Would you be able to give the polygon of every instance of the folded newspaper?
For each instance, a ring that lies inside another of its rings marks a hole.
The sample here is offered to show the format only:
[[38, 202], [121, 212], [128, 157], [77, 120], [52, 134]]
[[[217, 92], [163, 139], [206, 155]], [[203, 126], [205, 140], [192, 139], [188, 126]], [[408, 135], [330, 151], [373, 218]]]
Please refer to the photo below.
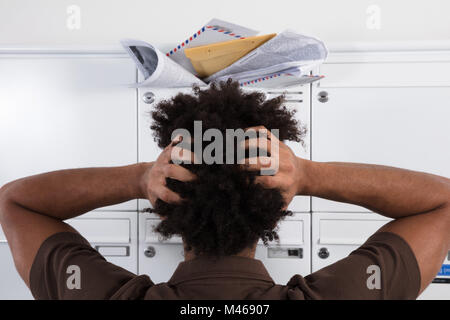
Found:
[[287, 30], [277, 35], [231, 65], [205, 79], [206, 82], [219, 81], [231, 78], [238, 81], [243, 79], [263, 77], [275, 73], [293, 68], [297, 68], [299, 76], [307, 75], [312, 69], [325, 61], [328, 51], [323, 42], [315, 38], [306, 36]]
[[310, 71], [325, 61], [328, 51], [323, 42], [316, 38], [302, 35], [290, 30], [284, 31], [260, 46], [229, 66], [202, 80], [195, 76], [195, 71], [189, 60], [184, 53], [185, 48], [220, 42], [228, 40], [232, 37], [238, 39], [245, 37], [256, 35], [257, 31], [219, 20], [213, 19], [198, 31], [172, 50], [164, 54], [153, 46], [143, 41], [128, 39], [122, 40], [121, 43], [134, 61], [145, 79], [141, 82], [133, 85], [139, 87], [143, 86], [152, 87], [189, 87], [193, 85], [206, 86], [209, 82], [226, 80], [230, 78], [239, 82], [241, 86], [269, 87], [274, 88], [312, 82], [318, 80], [322, 76], [310, 76]]

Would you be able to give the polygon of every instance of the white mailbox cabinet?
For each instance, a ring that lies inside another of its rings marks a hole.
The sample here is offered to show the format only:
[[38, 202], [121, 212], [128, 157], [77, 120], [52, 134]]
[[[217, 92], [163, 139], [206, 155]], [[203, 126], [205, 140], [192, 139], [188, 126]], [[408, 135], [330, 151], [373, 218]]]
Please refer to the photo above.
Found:
[[[369, 237], [390, 220], [377, 214], [357, 213], [336, 213], [324, 212], [322, 213], [313, 213], [312, 218], [312, 272], [317, 271], [348, 256], [353, 251], [363, 244]], [[450, 299], [450, 283], [443, 281], [448, 281], [449, 276], [443, 276], [437, 275], [437, 280], [441, 283], [433, 283], [420, 295], [419, 299]], [[444, 265], [449, 265], [449, 256], [444, 260]]]
[[[412, 62], [382, 62], [391, 56], [382, 56], [375, 59], [381, 61], [356, 63], [341, 61], [332, 61], [321, 66], [320, 73], [327, 75], [319, 84], [312, 87], [312, 125], [313, 129], [312, 142], [312, 159], [316, 161], [337, 161], [381, 164], [428, 172], [450, 177], [450, 62], [416, 62], [423, 57], [403, 57], [401, 61], [408, 59]], [[365, 208], [321, 199], [312, 198], [312, 211], [368, 212]]]
[[[137, 162], [137, 123], [136, 90], [126, 86], [136, 81], [136, 70], [133, 64], [128, 58], [111, 55], [28, 54], [8, 55], [0, 55], [0, 185], [25, 176], [50, 171], [69, 168], [124, 165]], [[137, 210], [137, 201], [133, 200], [107, 209], [118, 210]]]
[[[124, 165], [141, 161], [154, 161], [161, 151], [152, 139], [150, 111], [158, 101], [170, 98], [178, 92], [191, 92], [191, 88], [177, 89], [129, 88], [128, 84], [135, 83], [139, 75], [133, 63], [124, 53], [67, 52], [63, 53], [35, 52], [0, 54], [0, 185], [23, 176], [65, 168]], [[269, 98], [285, 92], [288, 106], [297, 109], [296, 116], [308, 129], [304, 147], [297, 143], [288, 143], [298, 156], [319, 161], [340, 161], [378, 163], [434, 173], [450, 177], [450, 58], [446, 52], [412, 53], [377, 53], [332, 54], [319, 72], [327, 76], [318, 83], [279, 90], [265, 90]], [[293, 274], [306, 275], [347, 256], [388, 220], [363, 208], [309, 197], [296, 197], [289, 208], [296, 213], [279, 224], [280, 244], [271, 243], [268, 248], [258, 244], [255, 258], [261, 259], [276, 282], [284, 285]], [[154, 215], [136, 212], [150, 206], [149, 201], [135, 200], [94, 211], [68, 222], [78, 230], [110, 261], [139, 274], [149, 274], [154, 282], [167, 281], [180, 261], [184, 259], [181, 238], [161, 242], [152, 229], [160, 220]], [[30, 293], [16, 272], [6, 240], [0, 228], [0, 299], [32, 298]], [[420, 297], [424, 299], [450, 299], [450, 283], [433, 283]], [[444, 264], [450, 265], [449, 256]]]
[[[255, 257], [261, 260], [276, 283], [282, 284], [286, 284], [291, 277], [296, 274], [300, 274], [304, 276], [310, 273], [310, 214], [306, 213], [301, 213], [288, 218], [280, 222], [278, 227], [279, 243], [271, 242], [268, 247], [264, 246], [261, 242], [258, 243]], [[139, 274], [149, 274], [152, 280], [156, 283], [165, 282], [169, 280], [179, 263], [184, 260], [184, 252], [181, 237], [176, 237], [166, 240], [161, 239], [158, 233], [154, 232], [154, 227], [161, 221], [153, 214], [145, 213], [141, 213], [139, 217]]]
[[[294, 216], [280, 224], [280, 235], [281, 239], [280, 246], [272, 245], [268, 248], [260, 244], [257, 249], [256, 256], [263, 261], [276, 282], [286, 283], [292, 275], [299, 273], [306, 276], [310, 270], [310, 214], [301, 212], [310, 212], [310, 197], [296, 197], [288, 209], [296, 212]], [[155, 216], [147, 213], [140, 213], [139, 273], [148, 273], [156, 283], [168, 280], [179, 263], [184, 259], [181, 239], [176, 237], [162, 243], [152, 229], [160, 220]], [[154, 161], [161, 151], [154, 140], [150, 126], [152, 121], [150, 112], [159, 101], [171, 98], [180, 91], [187, 93], [192, 92], [190, 88], [180, 89], [159, 89], [139, 88], [138, 93], [139, 99], [138, 104], [139, 126], [139, 161]], [[282, 90], [265, 90], [269, 98], [285, 93], [287, 106], [296, 110], [296, 116], [299, 121], [308, 128], [308, 133], [305, 138], [303, 147], [300, 143], [289, 143], [290, 147], [299, 155], [305, 158], [310, 159], [310, 86], [301, 86]], [[139, 199], [139, 211], [151, 206], [149, 201]]]

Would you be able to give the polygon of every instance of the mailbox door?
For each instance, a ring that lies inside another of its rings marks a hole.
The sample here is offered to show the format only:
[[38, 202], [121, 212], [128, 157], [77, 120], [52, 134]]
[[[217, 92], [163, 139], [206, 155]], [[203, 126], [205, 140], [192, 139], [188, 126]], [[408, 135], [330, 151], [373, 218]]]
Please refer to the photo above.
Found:
[[[312, 124], [314, 131], [312, 138], [312, 160], [317, 161], [337, 161], [370, 163], [386, 165], [427, 172], [450, 177], [450, 128], [448, 124], [450, 117], [450, 91], [449, 62], [424, 63], [412, 62], [410, 63], [331, 63], [322, 65], [319, 70], [327, 76], [320, 82], [320, 86], [313, 84], [312, 89]], [[353, 205], [331, 201], [319, 198], [312, 198], [312, 210], [323, 212], [368, 212], [365, 208]]]
[[[348, 256], [354, 250], [360, 246], [374, 233], [382, 226], [391, 220], [382, 216], [372, 213], [313, 213], [312, 224], [312, 272], [319, 270]], [[438, 274], [432, 284], [420, 295], [418, 299], [450, 299], [450, 276], [448, 268], [450, 264], [448, 255], [442, 267], [442, 274]]]
[[163, 242], [158, 233], [154, 232], [154, 228], [161, 221], [153, 214], [145, 213], [141, 213], [139, 217], [139, 232], [140, 238], [139, 255], [139, 274], [148, 274], [154, 283], [167, 282], [171, 277], [176, 268], [180, 262], [184, 261], [184, 252], [181, 238], [175, 237]]
[[304, 276], [308, 275], [311, 271], [310, 248], [310, 214], [303, 213], [297, 214], [282, 221], [278, 224], [279, 244], [274, 242], [265, 247], [260, 240], [257, 246], [255, 258], [261, 260], [276, 283], [286, 285], [290, 278], [296, 274]]
[[137, 220], [137, 212], [103, 212], [93, 211], [73, 219], [67, 220], [67, 222], [85, 237], [95, 249], [105, 257], [108, 261], [128, 270], [133, 273], [137, 274], [138, 270], [137, 265], [138, 241], [137, 233], [138, 229]]

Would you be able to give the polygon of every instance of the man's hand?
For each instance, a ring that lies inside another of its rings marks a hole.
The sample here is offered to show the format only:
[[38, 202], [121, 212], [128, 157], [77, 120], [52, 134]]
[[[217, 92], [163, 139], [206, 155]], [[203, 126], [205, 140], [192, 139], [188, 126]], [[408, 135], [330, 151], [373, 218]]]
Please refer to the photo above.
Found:
[[[143, 195], [151, 202], [152, 206], [155, 206], [156, 200], [160, 199], [165, 202], [170, 203], [179, 203], [183, 200], [179, 195], [169, 189], [166, 185], [166, 178], [171, 178], [180, 181], [186, 182], [195, 179], [195, 175], [193, 173], [179, 165], [171, 163], [171, 160], [181, 160], [190, 155], [190, 151], [184, 150], [177, 146], [181, 139], [175, 139], [170, 145], [165, 148], [154, 163], [151, 163], [149, 168], [145, 172], [141, 181], [141, 187]], [[178, 159], [173, 159], [174, 156]]]
[[[254, 148], [262, 148], [267, 149], [269, 155], [267, 157], [249, 158], [245, 159], [244, 167], [250, 171], [258, 171], [271, 166], [271, 164], [278, 162], [278, 169], [274, 175], [263, 175], [256, 178], [256, 182], [270, 189], [279, 189], [285, 201], [285, 210], [294, 197], [302, 192], [305, 183], [304, 172], [304, 160], [296, 156], [290, 148], [263, 126], [255, 127], [248, 128], [244, 131], [253, 130], [261, 133], [266, 132], [266, 137], [255, 138], [246, 140], [245, 145], [245, 149]], [[272, 150], [274, 143], [278, 144], [278, 150]]]

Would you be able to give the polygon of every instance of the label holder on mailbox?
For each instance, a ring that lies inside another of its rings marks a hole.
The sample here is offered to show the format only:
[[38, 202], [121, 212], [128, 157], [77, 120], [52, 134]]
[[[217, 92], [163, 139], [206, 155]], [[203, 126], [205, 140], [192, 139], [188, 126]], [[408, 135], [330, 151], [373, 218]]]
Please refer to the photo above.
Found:
[[274, 258], [293, 259], [303, 259], [303, 248], [295, 247], [268, 247], [267, 250], [267, 257], [270, 258]]

